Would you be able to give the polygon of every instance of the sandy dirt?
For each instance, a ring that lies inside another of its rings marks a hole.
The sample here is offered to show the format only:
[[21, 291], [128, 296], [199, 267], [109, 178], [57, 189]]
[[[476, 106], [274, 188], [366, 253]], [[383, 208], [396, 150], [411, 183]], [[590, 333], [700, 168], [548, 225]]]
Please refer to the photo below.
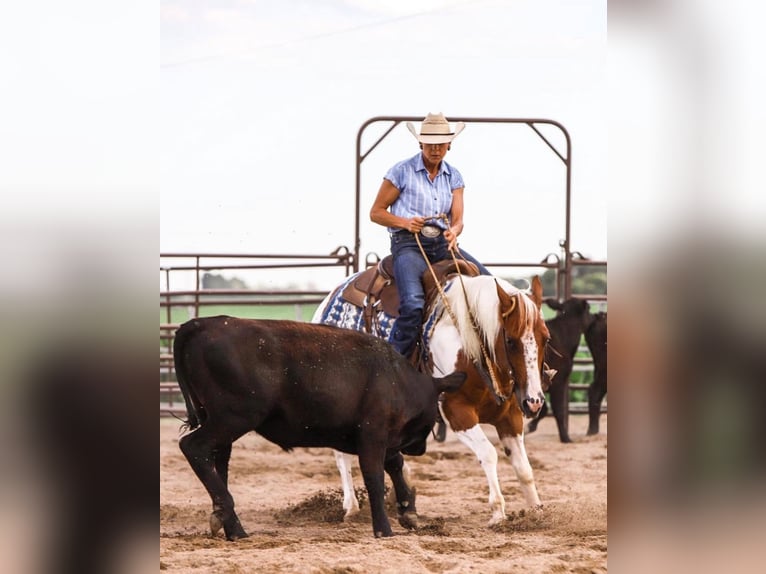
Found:
[[[209, 532], [210, 499], [177, 447], [179, 421], [160, 418], [160, 570], [179, 573], [296, 573], [335, 574], [396, 572], [415, 573], [601, 573], [607, 571], [607, 416], [602, 414], [600, 435], [586, 438], [587, 415], [570, 416], [571, 445], [559, 443], [554, 418], [545, 417], [535, 432], [526, 436], [526, 443], [544, 510], [536, 512], [525, 511], [517, 481], [507, 458], [500, 452], [499, 475], [509, 517], [504, 524], [490, 529], [487, 480], [476, 458], [450, 431], [444, 444], [429, 440], [428, 452], [420, 457], [405, 457], [412, 471], [412, 483], [416, 486], [420, 528], [410, 532], [399, 526], [393, 506], [388, 509], [395, 537], [374, 539], [368, 506], [364, 501], [359, 516], [344, 523], [339, 475], [330, 449], [308, 448], [288, 453], [251, 432], [233, 445], [229, 483], [241, 521], [250, 538], [228, 543], [222, 533], [212, 538]], [[364, 494], [361, 477], [355, 465], [356, 492]], [[488, 436], [497, 444], [494, 428], [485, 427]]]

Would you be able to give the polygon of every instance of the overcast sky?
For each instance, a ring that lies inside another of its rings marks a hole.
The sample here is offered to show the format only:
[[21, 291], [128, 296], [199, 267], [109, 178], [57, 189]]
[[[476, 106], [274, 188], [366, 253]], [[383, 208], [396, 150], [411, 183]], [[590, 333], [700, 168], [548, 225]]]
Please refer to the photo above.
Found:
[[[600, 0], [470, 1], [412, 0], [325, 0], [321, 1], [229, 0], [214, 2], [169, 0], [161, 2], [161, 252], [328, 253], [340, 245], [354, 246], [354, 163], [357, 132], [366, 119], [381, 115], [423, 116], [440, 111], [449, 117], [547, 118], [562, 123], [572, 137], [572, 249], [599, 260], [607, 257], [605, 72], [606, 68], [606, 2]], [[454, 143], [446, 159], [462, 171], [465, 181], [465, 230], [460, 244], [483, 261], [537, 261], [555, 251], [564, 235], [565, 166], [534, 132], [525, 126], [470, 124]], [[401, 124], [362, 165], [362, 252], [388, 253], [388, 233], [368, 220], [367, 213], [387, 167], [418, 152], [417, 142]], [[566, 154], [565, 140], [557, 129], [543, 130], [560, 152]], [[379, 123], [366, 134], [380, 133]]]

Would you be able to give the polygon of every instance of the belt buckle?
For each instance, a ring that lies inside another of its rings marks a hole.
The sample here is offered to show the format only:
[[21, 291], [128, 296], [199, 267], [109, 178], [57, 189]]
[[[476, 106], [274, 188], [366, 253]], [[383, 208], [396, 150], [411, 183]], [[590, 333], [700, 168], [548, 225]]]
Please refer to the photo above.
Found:
[[430, 238], [434, 238], [439, 236], [442, 232], [441, 228], [437, 226], [431, 225], [424, 225], [421, 230], [421, 234], [425, 237]]

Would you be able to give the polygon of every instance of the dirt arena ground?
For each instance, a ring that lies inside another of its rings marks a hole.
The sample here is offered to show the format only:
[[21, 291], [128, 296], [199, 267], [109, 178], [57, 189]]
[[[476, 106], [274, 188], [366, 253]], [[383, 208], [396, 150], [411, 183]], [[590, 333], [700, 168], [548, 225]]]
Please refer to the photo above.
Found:
[[[472, 452], [462, 445], [450, 431], [444, 444], [431, 440], [423, 457], [407, 457], [416, 491], [421, 528], [408, 532], [398, 525], [393, 508], [389, 513], [395, 536], [381, 540], [373, 537], [368, 506], [364, 504], [359, 517], [346, 524], [342, 519], [340, 481], [330, 449], [297, 449], [289, 454], [251, 432], [234, 444], [229, 481], [241, 521], [251, 537], [232, 543], [209, 534], [210, 499], [177, 447], [179, 421], [167, 418], [160, 418], [160, 570], [177, 573], [299, 573], [303, 574], [402, 573], [594, 573], [607, 572], [607, 419], [602, 415], [600, 436], [586, 437], [587, 415], [570, 416], [571, 445], [559, 443], [554, 418], [546, 417], [535, 432], [525, 438], [544, 510], [534, 513], [524, 512], [519, 487], [509, 461], [500, 451], [499, 474], [510, 520], [498, 527], [489, 528], [488, 490], [485, 476]], [[356, 466], [355, 479], [358, 493], [363, 485]], [[487, 435], [496, 443], [495, 429], [486, 426]]]

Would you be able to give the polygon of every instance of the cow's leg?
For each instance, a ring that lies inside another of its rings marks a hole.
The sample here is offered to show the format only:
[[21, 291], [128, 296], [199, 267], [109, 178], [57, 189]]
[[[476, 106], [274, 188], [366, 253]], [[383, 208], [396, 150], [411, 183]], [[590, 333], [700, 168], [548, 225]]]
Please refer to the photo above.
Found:
[[359, 464], [368, 493], [370, 504], [374, 537], [389, 537], [394, 535], [386, 514], [384, 496], [384, 461], [385, 453], [382, 448], [361, 446], [359, 450]]
[[505, 419], [501, 420], [495, 425], [501, 442], [504, 446], [505, 452], [509, 457], [518, 480], [527, 505], [532, 508], [541, 508], [542, 506], [536, 487], [533, 472], [525, 448], [523, 430], [523, 417], [521, 411], [517, 408], [513, 408]]
[[232, 450], [232, 444], [230, 443], [217, 446], [214, 452], [215, 468], [224, 485], [228, 488], [228, 474], [229, 462]]
[[415, 503], [416, 496], [415, 489], [411, 487], [407, 478], [406, 466], [401, 452], [396, 452], [387, 458], [385, 462], [385, 470], [391, 479], [396, 497], [397, 505], [398, 520], [400, 525], [408, 529], [416, 529], [418, 526], [417, 513]]
[[489, 504], [492, 515], [489, 521], [490, 526], [500, 523], [506, 518], [505, 509], [505, 502], [501, 491], [497, 474], [497, 467], [498, 455], [495, 447], [486, 436], [480, 426], [476, 425], [466, 430], [455, 432], [458, 439], [475, 453], [486, 475], [489, 487]]
[[[214, 535], [223, 527], [227, 540], [235, 540], [247, 536], [234, 510], [234, 501], [226, 485], [226, 476], [222, 477], [217, 468], [218, 459], [217, 452], [226, 452], [226, 442], [219, 440], [205, 427], [201, 427], [182, 437], [179, 442], [180, 447], [192, 468], [210, 495], [213, 505], [213, 512], [210, 518], [211, 531]], [[228, 443], [229, 454], [232, 445]]]
[[358, 500], [355, 493], [352, 474], [352, 469], [353, 459], [351, 455], [335, 450], [334, 453], [337, 467], [340, 474], [343, 492], [343, 508], [345, 511], [344, 520], [347, 520], [359, 513], [360, 509]]

